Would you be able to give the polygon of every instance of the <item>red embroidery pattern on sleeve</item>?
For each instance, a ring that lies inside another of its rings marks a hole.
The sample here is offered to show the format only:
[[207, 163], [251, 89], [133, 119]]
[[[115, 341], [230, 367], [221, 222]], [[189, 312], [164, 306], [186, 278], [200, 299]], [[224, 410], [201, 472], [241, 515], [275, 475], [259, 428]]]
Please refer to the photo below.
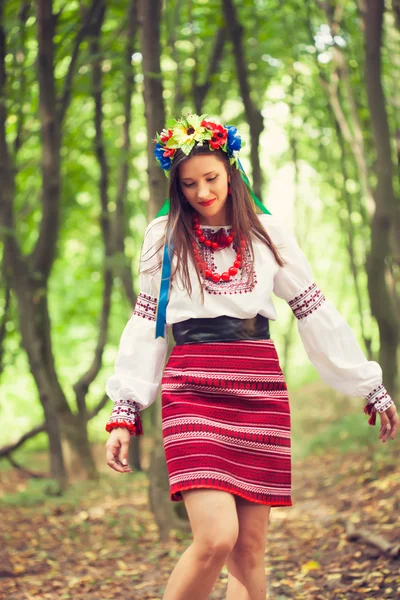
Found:
[[366, 396], [367, 403], [364, 408], [364, 413], [370, 416], [368, 422], [371, 426], [375, 426], [376, 422], [376, 414], [377, 412], [381, 413], [385, 411], [394, 404], [392, 399], [382, 384], [380, 384]]
[[302, 319], [308, 316], [320, 307], [326, 299], [319, 288], [313, 283], [303, 292], [288, 302], [288, 303], [297, 319]]
[[133, 314], [152, 321], [156, 321], [157, 305], [157, 298], [147, 295], [142, 292], [140, 292], [137, 298], [137, 300]]
[[389, 395], [383, 384], [381, 384], [366, 396], [367, 405], [373, 405], [374, 409], [381, 413], [385, 411], [390, 406], [394, 403], [392, 399]]
[[110, 432], [117, 427], [123, 427], [128, 429], [132, 435], [142, 435], [143, 431], [140, 415], [140, 408], [138, 403], [128, 399], [129, 400], [121, 400], [115, 401], [111, 415], [105, 427], [106, 431]]

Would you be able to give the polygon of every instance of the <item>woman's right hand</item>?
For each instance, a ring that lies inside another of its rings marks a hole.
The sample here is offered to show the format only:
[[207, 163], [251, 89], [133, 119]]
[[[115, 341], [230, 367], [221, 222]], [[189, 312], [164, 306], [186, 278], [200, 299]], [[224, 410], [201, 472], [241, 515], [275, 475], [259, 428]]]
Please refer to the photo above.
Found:
[[381, 425], [380, 427], [379, 438], [384, 444], [388, 439], [389, 437], [394, 440], [397, 434], [399, 427], [399, 417], [397, 413], [397, 409], [395, 404], [392, 404], [387, 410], [380, 414]]
[[118, 472], [123, 473], [131, 473], [132, 471], [128, 463], [128, 452], [131, 434], [127, 428], [123, 427], [117, 427], [112, 430], [109, 435], [109, 438], [106, 444], [106, 457], [107, 465]]

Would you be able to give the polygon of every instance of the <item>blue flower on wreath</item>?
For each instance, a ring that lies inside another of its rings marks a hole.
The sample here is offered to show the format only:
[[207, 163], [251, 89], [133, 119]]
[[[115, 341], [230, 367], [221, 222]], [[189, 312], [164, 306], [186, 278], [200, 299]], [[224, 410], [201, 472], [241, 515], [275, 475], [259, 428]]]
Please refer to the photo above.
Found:
[[154, 155], [156, 159], [160, 164], [162, 169], [165, 170], [169, 170], [171, 166], [172, 161], [170, 157], [168, 157], [164, 156], [165, 148], [159, 143], [157, 143], [154, 149]]
[[238, 151], [241, 149], [242, 141], [240, 136], [236, 127], [232, 126], [225, 126], [228, 132], [227, 143], [227, 149], [229, 156], [232, 156], [234, 151]]

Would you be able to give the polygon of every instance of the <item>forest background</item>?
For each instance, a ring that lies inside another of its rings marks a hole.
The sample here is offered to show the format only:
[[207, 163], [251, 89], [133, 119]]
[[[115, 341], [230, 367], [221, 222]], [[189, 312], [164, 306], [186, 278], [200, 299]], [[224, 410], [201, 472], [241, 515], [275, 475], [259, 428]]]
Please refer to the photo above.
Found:
[[[30, 450], [49, 449], [49, 474], [63, 490], [74, 477], [97, 477], [91, 444], [106, 441], [105, 423], [112, 408], [104, 393], [105, 380], [111, 373], [119, 338], [139, 293], [137, 269], [145, 227], [161, 207], [167, 193], [167, 181], [153, 157], [153, 138], [169, 118], [185, 112], [207, 113], [236, 126], [247, 143], [240, 156], [258, 197], [295, 233], [312, 266], [317, 283], [349, 323], [367, 357], [383, 365], [385, 385], [397, 399], [400, 290], [400, 110], [400, 1], [258, 0], [116, 1], [9, 0], [0, 3], [0, 220], [1, 232], [0, 331], [1, 456], [28, 469]], [[367, 445], [373, 452], [377, 443], [362, 411], [363, 400], [340, 396], [322, 384], [304, 352], [291, 311], [284, 302], [275, 299], [279, 317], [271, 328], [293, 399], [294, 455], [303, 456], [313, 447], [339, 439]], [[143, 414], [146, 436], [159, 447], [159, 403]], [[132, 442], [132, 464], [140, 469], [140, 440]], [[163, 458], [154, 451], [150, 470], [159, 474]], [[314, 434], [305, 442], [304, 430]]]

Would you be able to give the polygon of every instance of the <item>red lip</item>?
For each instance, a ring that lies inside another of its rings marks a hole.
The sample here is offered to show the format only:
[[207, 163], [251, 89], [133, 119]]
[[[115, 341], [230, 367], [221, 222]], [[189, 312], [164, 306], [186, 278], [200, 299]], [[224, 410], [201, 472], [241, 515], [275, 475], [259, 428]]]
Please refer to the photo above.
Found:
[[208, 206], [212, 204], [216, 199], [215, 197], [214, 199], [204, 202], [199, 203], [203, 206]]

